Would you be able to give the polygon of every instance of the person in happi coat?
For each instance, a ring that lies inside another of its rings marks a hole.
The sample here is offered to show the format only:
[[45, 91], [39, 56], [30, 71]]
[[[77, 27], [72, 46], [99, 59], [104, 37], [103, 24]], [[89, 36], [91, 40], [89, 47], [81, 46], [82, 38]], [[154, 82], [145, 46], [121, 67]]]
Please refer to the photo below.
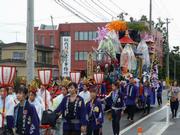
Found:
[[89, 91], [90, 89], [90, 94], [91, 98], [89, 102], [86, 105], [87, 112], [88, 118], [87, 135], [101, 135], [102, 133], [103, 116], [103, 111], [101, 102], [98, 98], [97, 95], [98, 89], [95, 85], [91, 85], [93, 86], [90, 86]]
[[63, 135], [81, 135], [82, 132], [84, 134], [86, 131], [87, 120], [86, 117], [86, 109], [85, 104], [83, 98], [78, 95], [77, 94], [77, 89], [78, 87], [76, 83], [73, 82], [68, 85], [68, 89], [69, 95], [63, 98], [62, 102], [61, 103], [57, 108], [55, 111], [56, 114], [60, 116], [62, 115], [63, 121]]
[[105, 99], [106, 103], [110, 105], [111, 106], [112, 118], [112, 126], [114, 135], [119, 135], [120, 127], [120, 122], [121, 116], [123, 113], [125, 109], [125, 105], [124, 96], [121, 90], [120, 89], [119, 84], [118, 82], [114, 82], [113, 84], [112, 82], [112, 91]]
[[126, 87], [126, 104], [128, 116], [127, 117], [128, 120], [133, 121], [134, 117], [134, 115], [136, 107], [136, 99], [138, 96], [138, 90], [134, 83], [134, 78], [132, 77], [130, 77], [129, 83]]
[[37, 97], [41, 103], [43, 98], [43, 101], [46, 111], [48, 108], [49, 110], [52, 105], [50, 92], [48, 91], [44, 85], [41, 85], [39, 90], [37, 92]]
[[41, 122], [43, 112], [45, 109], [44, 105], [39, 101], [37, 97], [37, 95], [36, 91], [37, 93], [36, 89], [31, 89], [29, 92], [29, 101], [28, 99], [29, 103], [30, 103], [35, 106], [39, 119]]
[[[61, 88], [61, 94], [54, 98], [52, 104], [53, 102], [51, 109], [53, 111], [57, 108], [62, 101], [65, 96], [67, 96], [68, 92], [68, 90], [67, 86], [63, 85]], [[56, 129], [55, 134], [58, 135], [62, 135], [62, 129], [61, 131], [62, 123], [61, 125], [62, 117], [59, 117], [57, 121], [56, 122]]]
[[159, 84], [157, 90], [157, 99], [159, 107], [161, 104], [162, 106], [162, 96], [163, 86], [161, 82], [159, 80]]
[[170, 104], [172, 115], [172, 117], [173, 119], [177, 117], [177, 112], [179, 107], [178, 94], [180, 91], [178, 86], [177, 88], [177, 83], [176, 80], [173, 84], [172, 82], [172, 85], [170, 89], [169, 96], [170, 100]]
[[15, 127], [14, 131], [16, 135], [40, 135], [39, 131], [39, 127], [40, 123], [38, 115], [34, 106], [35, 105], [30, 104], [28, 100], [27, 101], [28, 89], [24, 87], [19, 87], [17, 91], [17, 97], [19, 101], [19, 103], [15, 108], [14, 113], [15, 123]]
[[83, 82], [83, 91], [80, 92], [79, 95], [80, 96], [84, 99], [85, 104], [90, 100], [90, 96], [89, 87], [89, 81], [86, 79], [84, 79]]
[[150, 84], [147, 80], [144, 85], [143, 90], [144, 104], [143, 110], [144, 110], [143, 114], [147, 114], [145, 113], [149, 114], [150, 112], [150, 106], [152, 98], [151, 100], [151, 98], [152, 90], [150, 86]]

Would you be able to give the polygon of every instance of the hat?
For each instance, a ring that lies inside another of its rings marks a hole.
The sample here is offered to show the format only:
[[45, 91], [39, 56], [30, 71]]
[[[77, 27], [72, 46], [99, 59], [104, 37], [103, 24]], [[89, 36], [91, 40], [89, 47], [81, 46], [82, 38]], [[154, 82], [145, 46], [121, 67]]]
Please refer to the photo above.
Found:
[[90, 82], [88, 78], [84, 77], [83, 81], [83, 85], [89, 85]]
[[61, 87], [62, 86], [66, 87], [72, 82], [66, 78], [65, 77], [61, 83]]

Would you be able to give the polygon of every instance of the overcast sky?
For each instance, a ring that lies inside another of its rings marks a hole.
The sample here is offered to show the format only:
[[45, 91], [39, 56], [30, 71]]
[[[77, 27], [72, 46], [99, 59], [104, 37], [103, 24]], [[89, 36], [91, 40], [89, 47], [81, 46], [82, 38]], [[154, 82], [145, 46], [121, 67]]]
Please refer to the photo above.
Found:
[[[107, 11], [105, 12], [99, 8], [90, 0], [63, 0], [68, 3], [75, 8], [80, 12], [84, 14], [94, 21], [112, 21], [112, 16], [116, 17], [118, 13], [125, 11], [129, 14], [126, 18], [128, 21], [130, 16], [139, 19], [143, 15], [149, 16], [149, 0], [93, 0], [102, 5], [100, 6]], [[18, 41], [26, 42], [26, 20], [27, 0], [0, 0], [0, 39], [6, 43]], [[68, 11], [64, 9], [60, 6], [53, 0], [34, 0], [35, 10], [34, 15], [35, 13], [35, 26], [40, 26], [40, 24], [47, 24], [51, 25], [51, 21], [50, 16], [52, 15], [54, 19], [54, 24], [57, 24], [67, 22], [83, 22], [83, 21]], [[175, 46], [180, 45], [180, 16], [178, 15], [180, 12], [179, 4], [178, 0], [163, 0], [153, 0], [153, 20], [156, 20], [159, 16], [163, 19], [168, 18], [166, 17], [173, 19], [169, 26], [170, 34], [169, 32], [170, 38], [170, 46]], [[79, 3], [82, 5], [80, 7]]]

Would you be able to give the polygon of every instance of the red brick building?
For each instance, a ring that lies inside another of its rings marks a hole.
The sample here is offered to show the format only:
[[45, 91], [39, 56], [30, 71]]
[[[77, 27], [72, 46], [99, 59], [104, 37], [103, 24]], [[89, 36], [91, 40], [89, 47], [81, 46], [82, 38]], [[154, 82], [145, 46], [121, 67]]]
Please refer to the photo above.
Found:
[[61, 60], [61, 56], [62, 44], [62, 37], [69, 37], [71, 41], [71, 67], [70, 71], [79, 71], [86, 70], [87, 62], [87, 54], [92, 51], [92, 47], [96, 48], [98, 47], [98, 43], [94, 40], [97, 36], [97, 32], [96, 32], [98, 27], [102, 27], [106, 25], [106, 23], [67, 23], [65, 24], [60, 24], [53, 29], [53, 27], [52, 26], [42, 25], [39, 27], [35, 27], [34, 31], [35, 33], [35, 44], [49, 47], [54, 48], [52, 55], [52, 61], [54, 65], [58, 65], [59, 64]]

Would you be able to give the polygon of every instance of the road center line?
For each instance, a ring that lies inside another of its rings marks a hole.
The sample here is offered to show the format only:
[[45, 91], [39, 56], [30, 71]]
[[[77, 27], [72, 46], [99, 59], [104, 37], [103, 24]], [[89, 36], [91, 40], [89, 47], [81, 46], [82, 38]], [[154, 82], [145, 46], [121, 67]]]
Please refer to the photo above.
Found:
[[164, 106], [160, 109], [148, 115], [134, 123], [121, 131], [120, 130], [120, 135], [124, 134], [126, 132], [138, 124], [152, 116], [166, 108], [167, 106], [166, 105]]

